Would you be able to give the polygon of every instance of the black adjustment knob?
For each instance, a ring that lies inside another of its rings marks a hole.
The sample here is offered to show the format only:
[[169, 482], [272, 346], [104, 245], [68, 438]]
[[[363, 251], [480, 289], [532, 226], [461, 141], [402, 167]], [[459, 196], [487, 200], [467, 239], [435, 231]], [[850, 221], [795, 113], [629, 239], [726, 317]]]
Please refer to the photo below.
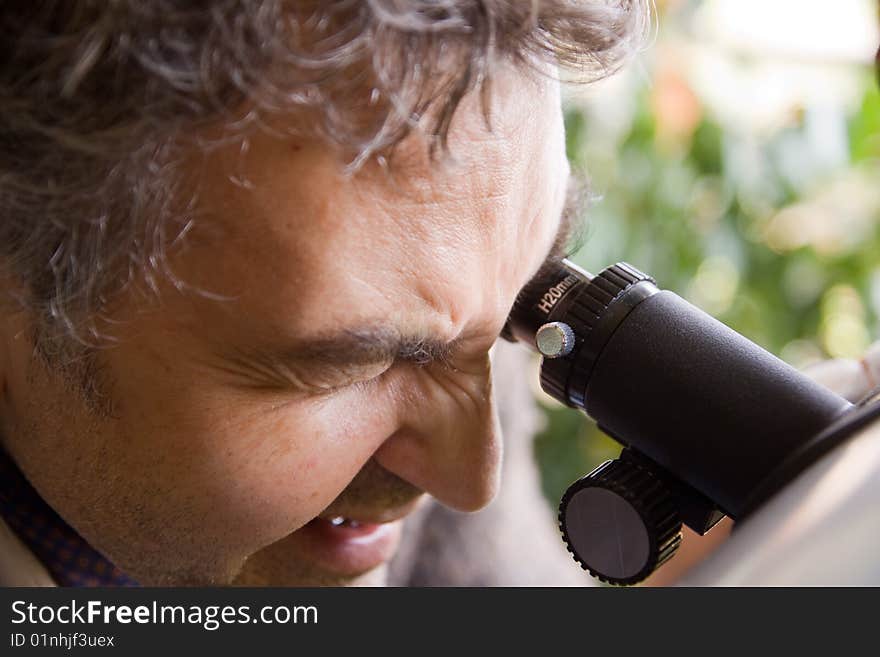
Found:
[[674, 498], [659, 479], [644, 467], [628, 461], [615, 460], [606, 462], [568, 488], [560, 504], [559, 521], [564, 540], [574, 559], [594, 576], [611, 584], [633, 584], [642, 580], [673, 556], [681, 541], [681, 523]]

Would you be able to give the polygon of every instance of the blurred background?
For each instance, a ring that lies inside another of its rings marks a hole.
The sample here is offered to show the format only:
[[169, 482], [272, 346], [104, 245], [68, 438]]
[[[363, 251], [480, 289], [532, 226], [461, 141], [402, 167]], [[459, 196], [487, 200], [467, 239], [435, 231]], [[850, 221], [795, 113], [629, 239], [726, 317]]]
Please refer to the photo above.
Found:
[[[574, 166], [589, 173], [593, 195], [588, 230], [574, 260], [593, 273], [622, 259], [653, 275], [662, 288], [673, 290], [799, 369], [826, 358], [858, 357], [880, 334], [880, 94], [874, 60], [880, 38], [877, 0], [657, 0], [658, 26], [646, 51], [623, 73], [586, 89], [570, 89], [566, 107], [569, 156]], [[554, 509], [566, 486], [606, 459], [616, 457], [621, 447], [600, 433], [589, 419], [549, 399], [536, 385], [535, 393], [547, 417], [546, 428], [535, 443], [545, 494]]]

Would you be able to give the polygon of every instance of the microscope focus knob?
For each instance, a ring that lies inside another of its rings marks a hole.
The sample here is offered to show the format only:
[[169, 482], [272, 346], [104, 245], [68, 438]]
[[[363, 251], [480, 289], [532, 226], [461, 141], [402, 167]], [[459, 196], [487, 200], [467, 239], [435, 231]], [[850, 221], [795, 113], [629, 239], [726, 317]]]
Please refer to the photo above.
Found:
[[681, 541], [681, 523], [674, 498], [659, 479], [647, 469], [631, 461], [608, 461], [586, 476], [571, 485], [562, 498], [559, 511], [560, 528], [569, 551], [577, 562], [594, 576], [610, 584], [634, 584], [645, 578], [674, 555]]

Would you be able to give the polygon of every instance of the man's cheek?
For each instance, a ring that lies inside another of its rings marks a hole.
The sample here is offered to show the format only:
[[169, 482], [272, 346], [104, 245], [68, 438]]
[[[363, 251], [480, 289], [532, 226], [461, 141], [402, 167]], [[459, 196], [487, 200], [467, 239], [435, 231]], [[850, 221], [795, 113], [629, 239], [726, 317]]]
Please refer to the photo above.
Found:
[[277, 538], [297, 529], [323, 511], [349, 483], [392, 431], [387, 412], [360, 395], [349, 395], [307, 406], [283, 409], [259, 420], [253, 418], [247, 423], [232, 421], [227, 426], [237, 427], [225, 434], [214, 444], [219, 448], [205, 452], [203, 464], [210, 473], [204, 480], [204, 486], [225, 501], [225, 512], [242, 518], [262, 535], [268, 530]]

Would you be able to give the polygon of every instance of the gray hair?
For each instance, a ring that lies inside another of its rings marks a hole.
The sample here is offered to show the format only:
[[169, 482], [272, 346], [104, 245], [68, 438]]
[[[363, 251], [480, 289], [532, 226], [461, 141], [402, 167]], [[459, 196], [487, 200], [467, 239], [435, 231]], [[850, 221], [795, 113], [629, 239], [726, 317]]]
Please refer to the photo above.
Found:
[[363, 0], [312, 1], [300, 0], [35, 0], [3, 3], [0, 14], [0, 267], [22, 292], [17, 298], [34, 316], [42, 334], [92, 343], [100, 341], [99, 320], [110, 299], [137, 281], [155, 290], [160, 276], [182, 286], [168, 270], [166, 256], [193, 224], [193, 200], [182, 192], [180, 160], [202, 127], [221, 124], [229, 135], [268, 125], [279, 113], [309, 113], [312, 134], [350, 153], [353, 168], [394, 148], [424, 116], [432, 117], [426, 133], [443, 150], [450, 122], [462, 97], [475, 89], [485, 92], [500, 61], [529, 67], [536, 62], [557, 62], [585, 81], [613, 73], [643, 36], [650, 18], [647, 0]]

